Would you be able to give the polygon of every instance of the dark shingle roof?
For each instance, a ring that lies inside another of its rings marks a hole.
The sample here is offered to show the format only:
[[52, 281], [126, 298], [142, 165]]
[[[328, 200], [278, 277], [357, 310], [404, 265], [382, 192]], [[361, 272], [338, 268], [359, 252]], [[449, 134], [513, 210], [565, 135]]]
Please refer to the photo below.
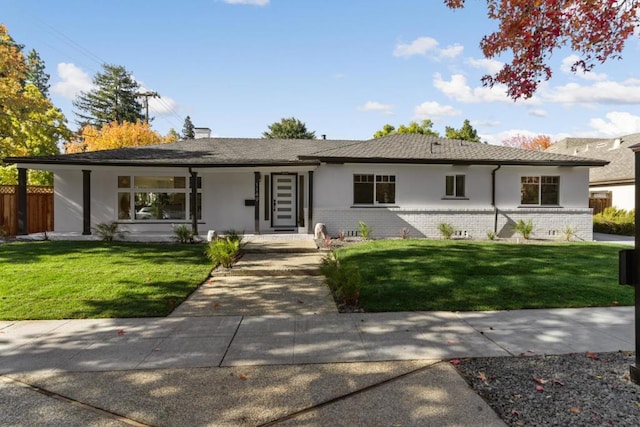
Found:
[[632, 134], [623, 137], [611, 139], [587, 138], [567, 138], [549, 147], [546, 151], [550, 153], [568, 154], [597, 159], [605, 160], [610, 163], [602, 168], [590, 169], [590, 184], [625, 183], [634, 182], [635, 177], [634, 158], [634, 153], [630, 148], [632, 145], [640, 143], [640, 134]]
[[214, 166], [219, 167], [230, 166], [316, 164], [320, 162], [389, 163], [407, 163], [512, 164], [584, 166], [603, 166], [604, 161], [545, 152], [521, 150], [514, 148], [440, 138], [422, 135], [398, 134], [365, 141], [341, 140], [300, 140], [244, 138], [211, 138], [183, 141], [167, 144], [53, 156], [12, 158], [6, 159], [8, 163], [87, 165], [93, 164], [143, 166], [192, 166], [199, 167]]

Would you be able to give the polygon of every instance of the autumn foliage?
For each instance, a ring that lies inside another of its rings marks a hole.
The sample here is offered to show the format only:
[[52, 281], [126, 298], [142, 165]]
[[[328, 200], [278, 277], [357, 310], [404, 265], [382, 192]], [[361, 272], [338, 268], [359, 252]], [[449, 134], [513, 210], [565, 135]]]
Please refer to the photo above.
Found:
[[[609, 59], [619, 59], [626, 41], [633, 33], [638, 21], [638, 8], [640, 0], [487, 0], [487, 14], [490, 19], [498, 21], [498, 29], [481, 40], [480, 46], [486, 58], [494, 58], [506, 52], [510, 53], [512, 58], [510, 63], [506, 63], [497, 74], [483, 76], [484, 85], [506, 84], [509, 97], [514, 99], [531, 97], [543, 80], [548, 80], [553, 74], [548, 62], [554, 52], [565, 46], [572, 49], [580, 58], [571, 66], [573, 71], [589, 71], [598, 63], [602, 63]], [[465, 0], [444, 0], [445, 4], [452, 9], [465, 7]]]
[[69, 143], [65, 144], [65, 153], [69, 154], [90, 151], [95, 151], [157, 144], [171, 142], [175, 141], [175, 137], [170, 136], [164, 137], [152, 130], [148, 124], [141, 122], [134, 123], [128, 122], [124, 122], [120, 124], [113, 122], [105, 125], [100, 129], [91, 125], [86, 125], [80, 130], [78, 135], [74, 140]]
[[542, 151], [549, 147], [553, 144], [550, 137], [546, 135], [528, 136], [517, 134], [503, 141], [501, 145], [529, 150]]

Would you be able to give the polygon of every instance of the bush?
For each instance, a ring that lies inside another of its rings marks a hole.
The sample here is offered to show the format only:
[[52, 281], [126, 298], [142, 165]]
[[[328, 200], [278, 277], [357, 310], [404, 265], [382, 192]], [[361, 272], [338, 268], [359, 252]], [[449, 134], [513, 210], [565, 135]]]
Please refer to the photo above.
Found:
[[174, 238], [177, 242], [182, 243], [194, 243], [195, 236], [191, 227], [185, 224], [174, 227]]
[[635, 211], [633, 210], [628, 211], [623, 209], [618, 209], [614, 207], [610, 207], [605, 209], [602, 213], [594, 215], [593, 220], [594, 224], [593, 231], [601, 233], [632, 236], [635, 235]]
[[372, 230], [364, 221], [359, 221], [359, 232], [361, 236], [364, 240], [368, 240], [370, 237]]
[[231, 268], [234, 263], [236, 262], [240, 255], [241, 249], [241, 244], [240, 240], [234, 240], [228, 237], [226, 238], [221, 238], [211, 241], [207, 247], [205, 254], [214, 264], [221, 265], [225, 268]]
[[533, 224], [531, 220], [523, 221], [525, 220], [519, 219], [514, 227], [514, 231], [521, 234], [524, 239], [527, 240], [530, 238], [534, 228]]
[[124, 231], [119, 230], [119, 224], [116, 222], [112, 222], [110, 223], [101, 223], [96, 225], [93, 229], [96, 234], [105, 242], [109, 242], [113, 241], [115, 237], [122, 238], [124, 237]]
[[487, 238], [492, 241], [496, 239], [496, 233], [493, 231], [488, 231], [487, 234]]
[[450, 240], [453, 235], [455, 231], [455, 229], [452, 224], [446, 223], [439, 223], [438, 225], [438, 229], [440, 232], [442, 237], [446, 240]]
[[233, 241], [238, 241], [238, 242], [242, 241], [244, 233], [244, 231], [241, 232], [234, 229], [230, 229], [223, 232], [223, 235], [227, 238]]
[[325, 276], [325, 281], [335, 298], [339, 303], [351, 306], [357, 306], [359, 299], [361, 283], [362, 281], [360, 271], [355, 267], [341, 265], [334, 252], [330, 252], [327, 256], [322, 259], [322, 263], [320, 269], [321, 273]]

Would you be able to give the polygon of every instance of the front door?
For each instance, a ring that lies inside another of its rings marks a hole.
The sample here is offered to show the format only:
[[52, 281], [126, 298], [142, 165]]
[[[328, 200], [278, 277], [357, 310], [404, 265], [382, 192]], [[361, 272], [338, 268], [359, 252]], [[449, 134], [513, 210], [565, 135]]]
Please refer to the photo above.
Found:
[[272, 226], [275, 228], [294, 228], [296, 225], [296, 193], [297, 174], [273, 174], [272, 179], [272, 193], [273, 197], [272, 204]]

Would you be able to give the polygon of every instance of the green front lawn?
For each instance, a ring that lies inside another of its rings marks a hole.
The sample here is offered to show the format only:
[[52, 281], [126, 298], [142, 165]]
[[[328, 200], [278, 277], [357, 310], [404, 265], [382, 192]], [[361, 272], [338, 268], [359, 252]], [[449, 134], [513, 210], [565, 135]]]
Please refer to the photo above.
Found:
[[618, 252], [622, 246], [590, 243], [523, 244], [465, 241], [401, 240], [382, 240], [344, 248], [336, 251], [341, 263], [357, 266], [363, 276], [359, 303], [366, 312], [433, 310], [462, 311], [538, 308], [634, 305], [633, 287], [618, 285]]
[[207, 278], [213, 266], [204, 256], [204, 246], [198, 245], [86, 242], [43, 241], [39, 242], [21, 242], [0, 244], [0, 319], [4, 320], [165, 316]]

